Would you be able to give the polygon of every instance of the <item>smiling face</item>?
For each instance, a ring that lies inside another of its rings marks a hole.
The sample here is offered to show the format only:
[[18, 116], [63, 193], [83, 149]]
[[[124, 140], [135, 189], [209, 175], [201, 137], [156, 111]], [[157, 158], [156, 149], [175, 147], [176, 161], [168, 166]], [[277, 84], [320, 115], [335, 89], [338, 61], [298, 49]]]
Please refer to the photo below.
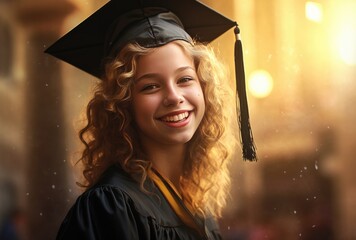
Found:
[[194, 64], [193, 59], [183, 52], [182, 48], [173, 42], [156, 49], [147, 55], [142, 56], [138, 59], [136, 77], [132, 93], [134, 118], [137, 125], [141, 141], [144, 146], [149, 145], [156, 144], [160, 146], [168, 144], [185, 144], [192, 138], [200, 123], [204, 115], [205, 109], [205, 103], [203, 94]]

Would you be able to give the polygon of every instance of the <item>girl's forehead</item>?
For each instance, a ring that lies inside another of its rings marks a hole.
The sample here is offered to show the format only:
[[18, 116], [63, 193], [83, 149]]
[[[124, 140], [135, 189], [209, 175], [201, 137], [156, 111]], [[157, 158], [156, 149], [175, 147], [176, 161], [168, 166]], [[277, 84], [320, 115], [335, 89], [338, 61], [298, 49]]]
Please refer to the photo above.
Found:
[[185, 52], [180, 46], [173, 42], [166, 45], [162, 46], [158, 48], [154, 51], [147, 55], [143, 56], [137, 61], [136, 70], [136, 75], [138, 79], [143, 75], [150, 74], [177, 74], [184, 70], [195, 70], [194, 62], [192, 57]]

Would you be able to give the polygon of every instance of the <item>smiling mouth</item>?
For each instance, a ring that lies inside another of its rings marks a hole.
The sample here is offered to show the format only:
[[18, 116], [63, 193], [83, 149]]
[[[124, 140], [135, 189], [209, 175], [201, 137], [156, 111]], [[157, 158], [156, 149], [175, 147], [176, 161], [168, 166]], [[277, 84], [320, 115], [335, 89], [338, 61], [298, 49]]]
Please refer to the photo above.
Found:
[[183, 112], [185, 113], [181, 113], [176, 115], [166, 116], [159, 119], [163, 121], [166, 122], [179, 122], [184, 120], [188, 118], [189, 114], [189, 112]]

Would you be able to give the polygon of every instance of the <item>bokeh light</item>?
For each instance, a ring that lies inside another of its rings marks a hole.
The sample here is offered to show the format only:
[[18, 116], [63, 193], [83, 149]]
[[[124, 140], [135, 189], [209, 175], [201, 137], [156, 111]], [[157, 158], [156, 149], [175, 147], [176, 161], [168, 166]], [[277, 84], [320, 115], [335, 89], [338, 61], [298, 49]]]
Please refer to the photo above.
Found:
[[263, 98], [268, 96], [271, 92], [273, 88], [273, 81], [272, 77], [269, 72], [268, 72], [264, 70], [255, 70], [250, 76], [248, 82], [248, 88], [252, 95], [257, 98]]
[[339, 34], [337, 37], [338, 50], [341, 60], [345, 63], [349, 65], [356, 65], [356, 30], [353, 26], [344, 25]]
[[323, 9], [321, 4], [319, 3], [308, 1], [305, 6], [305, 14], [307, 19], [314, 22], [321, 22], [323, 19]]

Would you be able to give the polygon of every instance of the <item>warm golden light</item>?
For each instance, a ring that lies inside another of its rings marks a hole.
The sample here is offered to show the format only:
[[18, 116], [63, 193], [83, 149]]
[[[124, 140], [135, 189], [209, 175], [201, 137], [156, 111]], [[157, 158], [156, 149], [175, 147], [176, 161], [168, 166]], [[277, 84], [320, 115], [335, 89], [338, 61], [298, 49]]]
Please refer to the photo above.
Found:
[[305, 3], [305, 14], [307, 19], [314, 22], [321, 22], [323, 18], [323, 12], [322, 5], [318, 3], [309, 1]]
[[273, 88], [273, 81], [272, 77], [267, 71], [263, 70], [256, 70], [250, 75], [248, 83], [248, 88], [252, 95], [258, 98], [263, 98], [268, 96], [271, 92]]
[[352, 0], [344, 0], [333, 4], [332, 7], [333, 11], [330, 12], [331, 16], [330, 23], [328, 26], [328, 32], [330, 33], [331, 45], [330, 50], [333, 51], [337, 58], [341, 60], [346, 64], [356, 66], [356, 17], [355, 13], [356, 5], [356, 1]]
[[344, 24], [343, 28], [338, 36], [338, 50], [340, 57], [346, 64], [351, 65], [356, 65], [356, 29], [355, 29], [351, 26], [345, 26]]

